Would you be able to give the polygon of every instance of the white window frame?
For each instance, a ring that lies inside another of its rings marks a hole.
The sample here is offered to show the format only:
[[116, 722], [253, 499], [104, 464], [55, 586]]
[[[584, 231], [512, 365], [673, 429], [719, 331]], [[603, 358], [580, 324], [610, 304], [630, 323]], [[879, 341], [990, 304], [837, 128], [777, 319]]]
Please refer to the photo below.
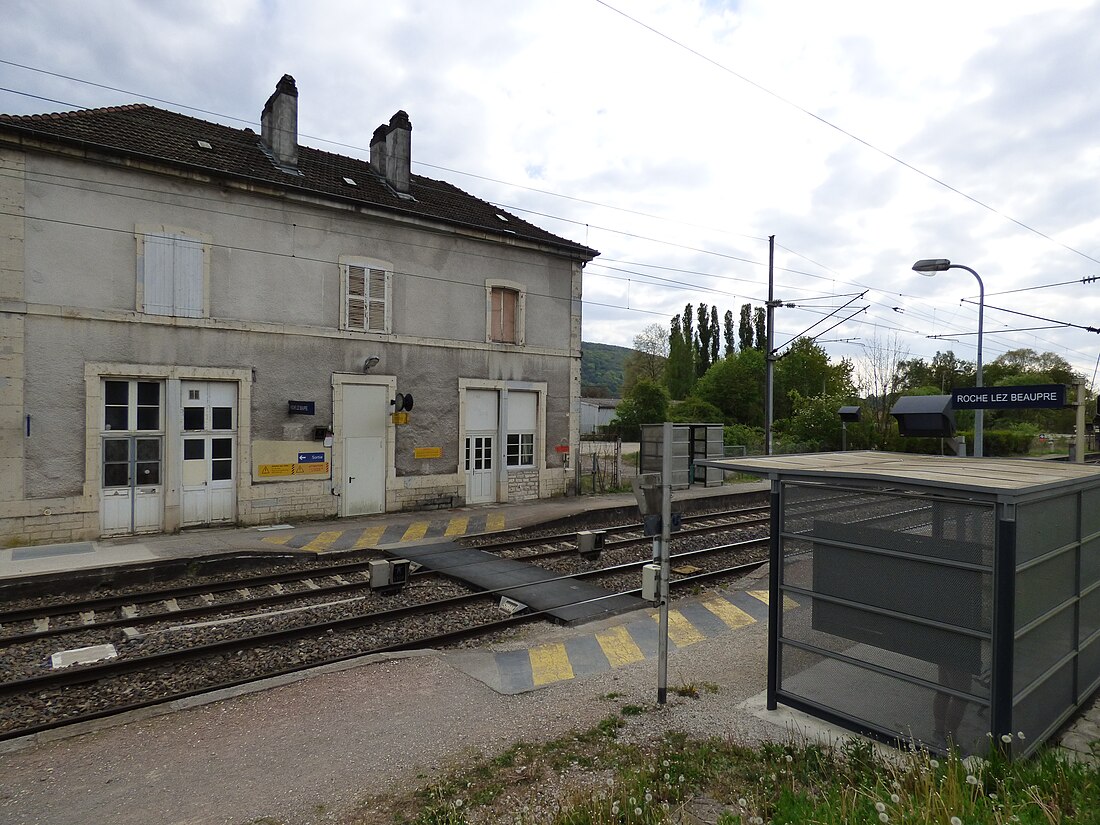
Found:
[[534, 456], [535, 434], [532, 430], [524, 432], [508, 432], [505, 454], [506, 464], [509, 469], [529, 469], [535, 467]]
[[[485, 283], [486, 295], [486, 343], [494, 344], [500, 346], [524, 346], [525, 340], [526, 288], [524, 284], [510, 280], [498, 279], [487, 279]], [[493, 318], [493, 289], [505, 289], [516, 293], [516, 304], [514, 318], [514, 341], [509, 343], [494, 339]]]
[[[144, 314], [171, 317], [204, 318], [209, 316], [209, 294], [211, 237], [193, 230], [165, 225], [149, 225], [137, 224], [135, 230], [137, 255], [136, 308]], [[193, 259], [195, 253], [201, 256], [201, 273], [194, 273], [201, 282], [198, 286], [202, 293], [197, 300], [186, 301], [187, 297], [194, 294], [186, 289], [186, 277], [177, 278], [174, 270], [166, 287], [162, 282], [160, 291], [163, 296], [165, 288], [171, 293], [171, 304], [165, 303], [153, 305], [150, 300], [159, 290], [151, 281], [155, 277], [151, 270], [156, 259], [152, 248], [153, 243], [172, 246], [173, 264]]]
[[[341, 329], [355, 332], [389, 334], [392, 332], [392, 283], [393, 267], [390, 262], [371, 258], [351, 256], [340, 256], [341, 280]], [[381, 299], [367, 295], [358, 296], [351, 293], [350, 286], [353, 269], [363, 269], [365, 290], [369, 291], [372, 273], [380, 273], [383, 279], [383, 295]], [[382, 324], [372, 326], [370, 322], [371, 316], [370, 305], [372, 303], [382, 303]], [[353, 312], [353, 304], [359, 302], [363, 304], [362, 315], [362, 323], [352, 323], [358, 313]]]
[[[504, 440], [504, 455], [506, 467], [510, 470], [532, 469], [536, 466], [535, 457], [542, 411], [540, 406], [543, 401], [542, 393], [528, 390], [510, 389], [506, 394], [502, 394], [501, 405], [507, 407], [507, 429]], [[521, 412], [512, 408], [512, 399], [517, 396], [529, 397], [534, 405], [530, 426], [517, 426], [513, 412]]]

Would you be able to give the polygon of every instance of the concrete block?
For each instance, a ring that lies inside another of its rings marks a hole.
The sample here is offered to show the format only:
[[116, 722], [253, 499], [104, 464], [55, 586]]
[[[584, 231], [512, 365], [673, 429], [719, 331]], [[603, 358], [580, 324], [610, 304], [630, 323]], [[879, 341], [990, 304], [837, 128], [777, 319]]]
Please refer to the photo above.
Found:
[[74, 664], [87, 664], [117, 657], [117, 650], [113, 644], [104, 644], [87, 647], [60, 651], [50, 655], [50, 668], [58, 669], [70, 666]]

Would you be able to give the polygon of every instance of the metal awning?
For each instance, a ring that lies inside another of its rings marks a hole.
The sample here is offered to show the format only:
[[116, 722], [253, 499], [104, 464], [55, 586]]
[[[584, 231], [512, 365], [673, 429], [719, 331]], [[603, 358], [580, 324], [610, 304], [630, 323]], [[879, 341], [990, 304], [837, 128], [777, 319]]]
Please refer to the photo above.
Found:
[[1100, 477], [1100, 467], [1044, 460], [985, 458], [966, 458], [872, 451], [853, 451], [695, 460], [697, 465], [777, 479], [800, 478], [840, 482], [857, 480], [960, 491], [991, 496], [1008, 493], [1018, 496], [1047, 491], [1062, 487], [1093, 486]]

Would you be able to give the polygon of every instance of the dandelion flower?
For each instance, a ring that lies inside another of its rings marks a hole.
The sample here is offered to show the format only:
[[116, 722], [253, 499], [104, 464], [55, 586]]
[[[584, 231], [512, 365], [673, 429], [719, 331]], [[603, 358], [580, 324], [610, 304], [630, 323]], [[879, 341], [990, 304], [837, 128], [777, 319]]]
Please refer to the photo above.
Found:
[[670, 766], [670, 761], [666, 759], [662, 761], [662, 766], [666, 768]]
[[992, 792], [988, 795], [991, 800], [997, 801], [997, 794]]
[[950, 819], [950, 825], [962, 825], [962, 820], [957, 816], [952, 816]]
[[747, 806], [747, 801], [744, 797], [740, 797], [737, 801], [738, 801], [738, 805], [743, 808]]
[[884, 812], [880, 812], [878, 818], [883, 823], [889, 823], [889, 816]]
[[875, 803], [875, 809], [880, 813], [885, 812], [886, 808], [885, 804], [880, 801]]
[[935, 769], [939, 767], [939, 762], [935, 759], [931, 759], [929, 763], [932, 768]]
[[793, 762], [793, 758], [790, 754], [786, 754], [788, 755], [785, 755], [785, 761], [789, 764]]
[[645, 800], [647, 803], [651, 802], [653, 797], [651, 793], [647, 792], [645, 795]]
[[635, 807], [634, 811], [635, 815], [640, 817], [642, 814], [642, 808], [640, 807]]
[[1022, 730], [1017, 732], [1017, 735], [1020, 740], [1024, 740], [1026, 738], [1024, 733]]
[[977, 785], [978, 781], [977, 777], [972, 774], [968, 774], [966, 777], [966, 783], [973, 785]]
[[1006, 733], [1000, 737], [1001, 741], [1006, 744], [1010, 744], [1013, 738], [1011, 734]]
[[892, 793], [890, 797], [892, 803], [897, 804], [900, 802], [900, 797], [897, 793]]

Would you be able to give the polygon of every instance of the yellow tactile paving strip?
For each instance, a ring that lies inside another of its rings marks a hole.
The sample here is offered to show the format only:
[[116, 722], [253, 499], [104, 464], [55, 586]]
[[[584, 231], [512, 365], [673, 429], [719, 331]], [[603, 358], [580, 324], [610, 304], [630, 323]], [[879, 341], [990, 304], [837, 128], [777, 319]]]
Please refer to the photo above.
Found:
[[617, 626], [596, 633], [595, 637], [611, 667], [618, 667], [640, 661], [645, 658], [644, 652], [640, 649], [624, 626]]
[[421, 519], [404, 523], [379, 523], [366, 528], [356, 527], [339, 530], [319, 531], [315, 528], [306, 527], [289, 529], [285, 532], [264, 537], [262, 541], [266, 544], [318, 553], [362, 549], [388, 544], [420, 541], [426, 538], [453, 537], [484, 532], [493, 532], [505, 529], [505, 514], [497, 512], [491, 512], [484, 515], [474, 516], [466, 515], [435, 519]]
[[[562, 643], [547, 643], [530, 648], [494, 654], [500, 679], [500, 689], [507, 693], [516, 693], [575, 678], [579, 674], [604, 671], [638, 662], [656, 655], [659, 612], [651, 609], [645, 617], [596, 631], [590, 635], [574, 637]], [[765, 590], [727, 592], [669, 610], [669, 640], [671, 649], [684, 648], [726, 632], [733, 632], [766, 619], [769, 593]], [[798, 603], [785, 596], [785, 610], [797, 609]]]

